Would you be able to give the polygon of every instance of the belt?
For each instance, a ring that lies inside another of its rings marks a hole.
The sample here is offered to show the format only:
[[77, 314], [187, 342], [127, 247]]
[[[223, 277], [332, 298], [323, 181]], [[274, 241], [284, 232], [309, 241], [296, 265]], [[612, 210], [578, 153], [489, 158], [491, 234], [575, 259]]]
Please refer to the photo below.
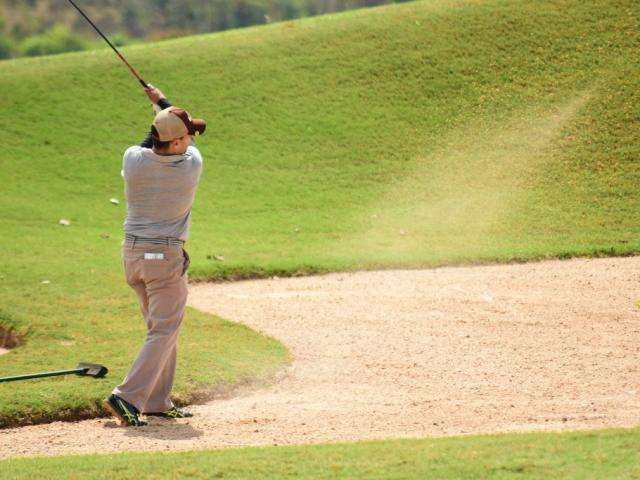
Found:
[[163, 245], [172, 245], [183, 246], [185, 243], [185, 241], [172, 237], [146, 237], [136, 236], [131, 234], [125, 233], [125, 242], [131, 243], [134, 245], [140, 243], [146, 244]]

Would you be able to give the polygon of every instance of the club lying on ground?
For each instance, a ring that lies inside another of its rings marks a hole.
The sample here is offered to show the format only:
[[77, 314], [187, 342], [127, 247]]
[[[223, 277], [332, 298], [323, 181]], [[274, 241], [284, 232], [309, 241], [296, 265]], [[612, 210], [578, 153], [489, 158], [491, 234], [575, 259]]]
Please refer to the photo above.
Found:
[[0, 383], [5, 382], [15, 381], [39, 378], [58, 376], [71, 374], [75, 374], [81, 376], [90, 376], [96, 378], [103, 378], [108, 372], [107, 367], [97, 364], [83, 362], [78, 364], [78, 366], [74, 369], [44, 372], [6, 377], [0, 377]]

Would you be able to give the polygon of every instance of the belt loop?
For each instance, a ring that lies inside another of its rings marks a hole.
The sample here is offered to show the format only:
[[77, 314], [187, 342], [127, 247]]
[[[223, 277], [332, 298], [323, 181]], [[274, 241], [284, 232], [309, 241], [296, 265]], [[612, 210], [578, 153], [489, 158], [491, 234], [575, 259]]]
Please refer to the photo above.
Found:
[[132, 248], [131, 246], [132, 250], [135, 246], [137, 238], [138, 237], [134, 235], [133, 237]]

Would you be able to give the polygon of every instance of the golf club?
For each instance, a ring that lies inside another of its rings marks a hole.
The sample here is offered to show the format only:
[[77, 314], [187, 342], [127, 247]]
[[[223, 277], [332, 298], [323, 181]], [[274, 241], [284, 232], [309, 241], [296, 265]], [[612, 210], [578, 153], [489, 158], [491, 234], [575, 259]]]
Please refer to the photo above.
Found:
[[0, 383], [14, 381], [38, 378], [75, 374], [82, 376], [90, 376], [96, 378], [103, 378], [108, 372], [107, 367], [98, 364], [86, 363], [79, 363], [75, 369], [46, 372], [7, 377], [0, 377]]
[[142, 78], [139, 73], [135, 70], [118, 50], [100, 30], [84, 12], [80, 8], [73, 0], [68, 0], [89, 23], [107, 43], [127, 66], [131, 72], [144, 88], [149, 88], [149, 86]]

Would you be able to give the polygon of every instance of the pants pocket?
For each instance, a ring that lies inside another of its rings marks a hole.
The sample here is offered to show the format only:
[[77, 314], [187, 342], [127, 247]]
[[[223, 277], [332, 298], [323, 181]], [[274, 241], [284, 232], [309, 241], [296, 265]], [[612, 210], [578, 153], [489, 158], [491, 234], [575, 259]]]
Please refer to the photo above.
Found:
[[179, 259], [174, 257], [172, 260], [167, 258], [161, 259], [144, 259], [144, 258], [137, 260], [141, 266], [142, 276], [145, 283], [161, 280], [165, 280], [176, 275], [180, 267], [180, 263]]
[[122, 257], [122, 262], [125, 279], [128, 285], [133, 286], [137, 280], [135, 274], [135, 266], [134, 262], [130, 259]]
[[183, 261], [183, 268], [181, 276], [185, 276], [184, 275], [187, 271], [190, 265], [190, 258], [186, 250], [182, 249], [183, 253], [184, 260]]

